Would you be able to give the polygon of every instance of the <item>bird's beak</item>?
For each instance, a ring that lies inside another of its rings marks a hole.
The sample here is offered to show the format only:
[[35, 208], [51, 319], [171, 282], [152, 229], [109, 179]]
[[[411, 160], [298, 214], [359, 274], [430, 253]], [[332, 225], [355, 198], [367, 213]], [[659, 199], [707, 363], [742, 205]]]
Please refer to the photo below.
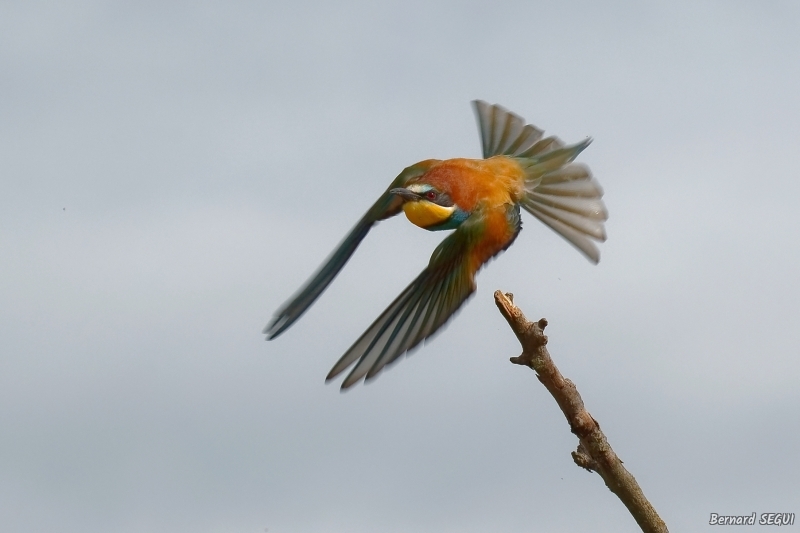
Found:
[[402, 188], [395, 188], [388, 191], [391, 193], [401, 197], [406, 201], [417, 201], [422, 198], [416, 193], [408, 189]]

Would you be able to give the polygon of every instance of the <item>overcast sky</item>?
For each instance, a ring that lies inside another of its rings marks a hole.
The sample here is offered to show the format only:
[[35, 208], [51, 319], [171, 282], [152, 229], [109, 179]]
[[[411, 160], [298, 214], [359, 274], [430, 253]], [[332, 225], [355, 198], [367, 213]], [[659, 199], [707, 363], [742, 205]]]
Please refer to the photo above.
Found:
[[[800, 174], [800, 8], [796, 2], [349, 2], [62, 3], [0, 2], [0, 527], [3, 531], [249, 533], [330, 532], [636, 532], [636, 523], [598, 477], [574, 466], [569, 453], [578, 445], [560, 411], [530, 370], [508, 363], [521, 349], [492, 302], [493, 290], [511, 291], [529, 318], [548, 317], [551, 355], [573, 381], [619, 455], [672, 531], [704, 531], [711, 513], [800, 512], [800, 358]], [[595, 139], [581, 157], [603, 185], [610, 216], [597, 267], [529, 215], [515, 244], [478, 275], [478, 291], [444, 332], [372, 382], [342, 393], [324, 377], [335, 361], [424, 266], [443, 234], [423, 232], [401, 216], [378, 225], [315, 307], [278, 339], [266, 343], [260, 332], [277, 308], [302, 284], [402, 168], [425, 158], [480, 157], [479, 139], [469, 101], [478, 98], [501, 104], [568, 142]]]

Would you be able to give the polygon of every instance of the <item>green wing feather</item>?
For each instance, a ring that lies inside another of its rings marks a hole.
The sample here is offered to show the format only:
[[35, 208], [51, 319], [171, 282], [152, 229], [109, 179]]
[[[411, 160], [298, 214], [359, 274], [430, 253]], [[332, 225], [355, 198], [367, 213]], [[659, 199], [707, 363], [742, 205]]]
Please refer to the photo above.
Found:
[[271, 323], [264, 328], [263, 333], [267, 335], [268, 340], [275, 338], [292, 325], [313, 303], [323, 292], [341, 270], [369, 231], [377, 222], [392, 217], [402, 210], [402, 200], [389, 192], [393, 188], [403, 187], [411, 179], [422, 174], [430, 164], [428, 160], [404, 169], [360, 220], [318, 270], [297, 293], [276, 312]]
[[506, 205], [506, 221], [511, 229], [509, 238], [501, 242], [487, 244], [484, 239], [486, 214], [478, 209], [435, 249], [428, 266], [392, 303], [340, 359], [327, 375], [327, 380], [332, 379], [355, 363], [354, 367], [342, 384], [343, 389], [350, 387], [362, 379], [371, 379], [384, 368], [431, 336], [448, 321], [474, 291], [476, 287], [474, 277], [481, 265], [475, 266], [474, 255], [478, 247], [482, 247], [480, 253], [484, 255], [481, 264], [509, 246], [520, 229], [519, 207]]

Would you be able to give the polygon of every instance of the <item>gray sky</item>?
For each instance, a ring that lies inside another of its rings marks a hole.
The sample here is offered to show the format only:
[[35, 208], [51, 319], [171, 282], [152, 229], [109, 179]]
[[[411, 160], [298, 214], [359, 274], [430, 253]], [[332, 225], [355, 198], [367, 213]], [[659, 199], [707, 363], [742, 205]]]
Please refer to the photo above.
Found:
[[[638, 531], [634, 521], [597, 476], [576, 468], [569, 455], [577, 444], [555, 404], [531, 372], [507, 362], [520, 348], [492, 302], [493, 289], [511, 291], [529, 318], [548, 317], [551, 353], [672, 531], [704, 531], [710, 513], [800, 512], [799, 328], [798, 147], [800, 140], [800, 8], [796, 2], [550, 3], [509, 2], [405, 3], [371, 3], [112, 3], [3, 2], [0, 7], [0, 527], [4, 531], [115, 532], [335, 532]], [[328, 369], [425, 264], [442, 235], [424, 232], [399, 217], [378, 226], [318, 303], [284, 335], [267, 344], [259, 333], [276, 309], [300, 286], [402, 168], [423, 158], [479, 157], [479, 141], [469, 100], [476, 98], [499, 103], [570, 143], [591, 135], [595, 141], [581, 156], [604, 186], [610, 217], [601, 262], [594, 267], [557, 236], [528, 215], [516, 244], [478, 276], [479, 291], [444, 332], [373, 382], [343, 394], [323, 381]]]

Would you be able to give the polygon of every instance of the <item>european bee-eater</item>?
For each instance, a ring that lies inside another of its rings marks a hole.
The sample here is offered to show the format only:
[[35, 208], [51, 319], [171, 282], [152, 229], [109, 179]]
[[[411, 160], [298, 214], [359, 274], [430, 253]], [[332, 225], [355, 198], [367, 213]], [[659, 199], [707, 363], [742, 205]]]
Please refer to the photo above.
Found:
[[460, 307], [476, 289], [475, 275], [485, 263], [511, 245], [521, 229], [520, 206], [559, 234], [595, 263], [599, 262], [599, 252], [593, 240], [604, 241], [607, 212], [602, 201], [602, 190], [587, 166], [572, 161], [591, 143], [590, 138], [568, 147], [556, 137], [542, 138], [544, 132], [500, 106], [473, 101], [481, 136], [484, 159], [425, 160], [404, 169], [343, 240], [339, 246], [299, 292], [279, 310], [264, 332], [272, 340], [292, 325], [315, 301], [343, 267], [373, 225], [402, 211], [413, 224], [430, 231], [454, 230], [434, 251], [427, 267], [388, 307], [332, 368], [327, 377], [329, 381], [356, 363], [342, 384], [343, 390], [363, 379], [370, 380], [385, 367], [435, 333]]

